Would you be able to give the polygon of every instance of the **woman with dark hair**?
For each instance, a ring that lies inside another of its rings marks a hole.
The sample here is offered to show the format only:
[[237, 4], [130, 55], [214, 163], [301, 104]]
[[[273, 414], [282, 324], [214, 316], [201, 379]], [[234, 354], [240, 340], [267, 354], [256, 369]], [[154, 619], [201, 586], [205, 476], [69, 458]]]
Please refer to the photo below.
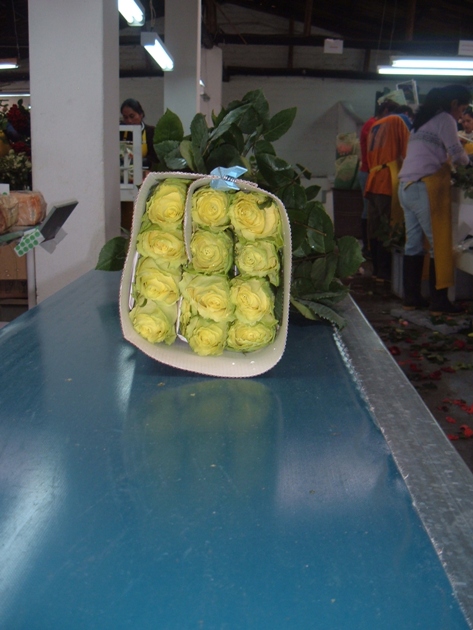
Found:
[[148, 168], [152, 169], [159, 161], [153, 146], [154, 126], [144, 124], [145, 113], [140, 103], [136, 99], [128, 98], [121, 104], [120, 111], [122, 116], [123, 124], [130, 125], [140, 125], [142, 129], [142, 150], [143, 164], [144, 168]]
[[425, 254], [424, 245], [427, 240], [430, 250], [429, 284], [430, 290], [430, 310], [433, 314], [456, 313], [461, 311], [448, 300], [448, 287], [454, 286], [454, 263], [452, 247], [452, 229], [450, 192], [451, 184], [451, 164], [469, 165], [469, 159], [458, 138], [457, 123], [471, 100], [470, 90], [460, 85], [449, 85], [441, 88], [434, 88], [428, 93], [424, 102], [415, 114], [405, 159], [399, 174], [399, 197], [405, 216], [406, 241], [403, 265], [404, 309], [409, 310], [428, 306], [421, 294], [421, 284]]
[[464, 112], [460, 120], [460, 124], [461, 128], [458, 132], [459, 139], [462, 144], [465, 151], [468, 155], [473, 155], [473, 109], [470, 105]]
[[464, 144], [464, 143], [473, 141], [473, 109], [470, 105], [464, 112], [460, 120], [461, 129], [459, 132], [460, 141]]

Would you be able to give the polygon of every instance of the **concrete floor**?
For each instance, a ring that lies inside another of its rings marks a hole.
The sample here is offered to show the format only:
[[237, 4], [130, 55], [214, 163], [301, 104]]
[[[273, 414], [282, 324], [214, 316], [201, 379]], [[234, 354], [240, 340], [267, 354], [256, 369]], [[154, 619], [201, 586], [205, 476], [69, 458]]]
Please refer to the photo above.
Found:
[[371, 266], [368, 260], [351, 280], [351, 295], [363, 313], [414, 386], [428, 408], [468, 466], [473, 472], [473, 301], [460, 302], [465, 309], [465, 314], [450, 317], [434, 318], [426, 311], [403, 311], [401, 299], [393, 294], [389, 288], [382, 287], [371, 278]]

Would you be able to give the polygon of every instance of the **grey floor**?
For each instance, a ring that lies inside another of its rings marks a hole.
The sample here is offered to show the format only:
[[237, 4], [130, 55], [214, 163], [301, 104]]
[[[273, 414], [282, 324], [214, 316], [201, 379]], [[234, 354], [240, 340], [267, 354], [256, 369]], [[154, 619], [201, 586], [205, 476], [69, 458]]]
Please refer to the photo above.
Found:
[[[433, 319], [427, 310], [409, 312], [402, 309], [402, 299], [392, 293], [392, 287], [382, 287], [371, 278], [371, 266], [368, 260], [351, 281], [351, 295], [362, 312], [388, 349], [394, 350], [400, 353], [393, 357], [411, 381], [424, 403], [447, 435], [454, 437], [452, 443], [473, 472], [473, 438], [464, 438], [462, 426], [473, 429], [473, 353], [469, 348], [473, 348], [473, 300], [459, 300], [466, 310], [464, 314], [448, 318]], [[430, 346], [440, 344], [450, 347], [459, 344], [453, 353], [445, 350], [433, 354], [433, 363], [424, 356], [419, 360], [416, 356], [418, 347], [423, 345]], [[429, 373], [439, 379], [433, 380], [426, 378]], [[413, 366], [422, 371], [422, 375], [414, 372]], [[413, 336], [414, 342], [404, 340]], [[464, 349], [460, 349], [464, 342], [468, 346]]]

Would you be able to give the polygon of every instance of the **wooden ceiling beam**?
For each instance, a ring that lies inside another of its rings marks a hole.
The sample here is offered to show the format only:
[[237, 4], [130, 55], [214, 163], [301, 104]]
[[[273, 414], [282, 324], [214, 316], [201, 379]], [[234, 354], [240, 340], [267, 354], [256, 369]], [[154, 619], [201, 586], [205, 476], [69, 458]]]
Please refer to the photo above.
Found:
[[413, 41], [415, 22], [416, 0], [408, 0], [406, 19], [406, 41]]
[[305, 7], [304, 25], [304, 29], [303, 33], [306, 37], [311, 34], [312, 20], [313, 4], [313, 0], [306, 0]]

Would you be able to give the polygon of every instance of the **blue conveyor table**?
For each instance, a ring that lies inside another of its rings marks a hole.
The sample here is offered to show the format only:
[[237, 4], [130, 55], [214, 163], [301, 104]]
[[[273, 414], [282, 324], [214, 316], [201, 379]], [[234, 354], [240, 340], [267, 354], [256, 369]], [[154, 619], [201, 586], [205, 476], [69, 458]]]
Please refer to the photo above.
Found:
[[253, 379], [217, 379], [180, 371], [153, 361], [122, 339], [118, 313], [119, 273], [92, 271], [0, 330], [1, 381], [0, 442], [0, 628], [7, 630], [254, 630], [454, 630], [472, 627], [472, 477], [365, 320], [349, 299], [345, 308], [349, 326], [339, 335], [329, 325], [292, 318], [284, 357], [270, 372]]

